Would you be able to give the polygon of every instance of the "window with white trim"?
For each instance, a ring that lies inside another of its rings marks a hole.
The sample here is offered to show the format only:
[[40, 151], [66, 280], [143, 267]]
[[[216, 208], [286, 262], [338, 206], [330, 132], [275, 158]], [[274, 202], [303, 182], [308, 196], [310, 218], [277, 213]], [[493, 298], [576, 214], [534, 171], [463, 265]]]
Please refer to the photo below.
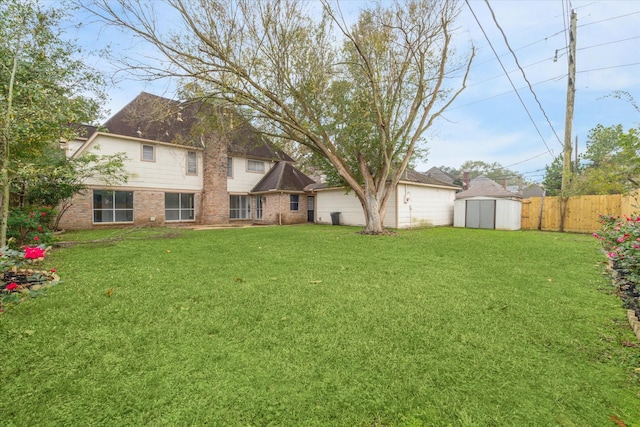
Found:
[[144, 162], [145, 161], [155, 162], [155, 146], [146, 144], [142, 144], [141, 149], [141, 158]]
[[247, 171], [249, 172], [264, 173], [265, 171], [265, 165], [263, 161], [259, 161], [248, 159], [247, 162]]
[[188, 151], [187, 154], [187, 172], [186, 170], [187, 175], [197, 175], [197, 152], [193, 151]]
[[290, 210], [293, 211], [298, 211], [299, 209], [299, 195], [292, 195], [294, 194], [290, 195]]
[[93, 190], [93, 223], [133, 222], [133, 192], [129, 191]]
[[230, 195], [230, 213], [230, 219], [251, 219], [250, 200], [250, 196], [244, 195]]
[[195, 212], [194, 193], [165, 193], [165, 221], [193, 221], [195, 218]]

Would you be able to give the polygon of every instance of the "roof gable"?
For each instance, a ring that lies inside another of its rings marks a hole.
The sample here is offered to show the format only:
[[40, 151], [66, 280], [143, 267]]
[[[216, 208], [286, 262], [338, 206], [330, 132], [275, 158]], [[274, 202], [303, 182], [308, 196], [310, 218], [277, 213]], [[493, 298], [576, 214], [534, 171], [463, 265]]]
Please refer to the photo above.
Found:
[[255, 193], [279, 191], [290, 192], [303, 192], [306, 186], [314, 183], [314, 181], [292, 165], [290, 162], [282, 161], [276, 164], [250, 192]]
[[518, 194], [513, 193], [503, 188], [496, 182], [484, 176], [480, 176], [472, 180], [471, 180], [469, 189], [456, 194], [456, 199], [462, 199], [474, 197], [510, 198], [521, 198]]
[[441, 170], [441, 169], [437, 167], [433, 167], [423, 173], [440, 181], [451, 184], [454, 184], [455, 177], [454, 177], [450, 174]]

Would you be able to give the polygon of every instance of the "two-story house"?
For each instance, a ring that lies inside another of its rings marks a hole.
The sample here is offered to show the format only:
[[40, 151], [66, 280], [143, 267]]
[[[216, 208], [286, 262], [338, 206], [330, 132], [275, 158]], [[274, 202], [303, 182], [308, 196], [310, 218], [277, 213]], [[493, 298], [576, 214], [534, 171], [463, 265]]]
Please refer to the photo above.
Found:
[[68, 156], [77, 157], [93, 150], [102, 155], [123, 152], [128, 157], [125, 166], [129, 181], [115, 186], [106, 186], [98, 181], [88, 182], [89, 190], [75, 196], [72, 204], [59, 222], [62, 229], [86, 229], [95, 227], [121, 225], [218, 224], [236, 223], [289, 224], [313, 221], [314, 196], [303, 189], [314, 181], [293, 166], [293, 159], [276, 147], [237, 113], [200, 102], [180, 102], [145, 93], [141, 94], [107, 121], [101, 129], [90, 128], [86, 136], [64, 144]]

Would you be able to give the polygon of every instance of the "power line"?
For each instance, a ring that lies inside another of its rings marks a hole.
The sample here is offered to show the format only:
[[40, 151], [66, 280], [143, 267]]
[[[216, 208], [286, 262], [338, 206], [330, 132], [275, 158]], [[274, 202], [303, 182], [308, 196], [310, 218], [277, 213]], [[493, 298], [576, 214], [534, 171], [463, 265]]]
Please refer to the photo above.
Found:
[[[475, 86], [486, 82], [497, 78], [502, 77], [502, 73], [477, 82], [475, 82], [472, 84], [467, 85], [467, 88]], [[552, 57], [549, 57], [538, 61], [527, 65], [522, 68], [528, 68], [550, 60], [552, 60], [557, 57], [556, 56]], [[514, 69], [507, 72], [510, 74], [514, 72], [518, 69]]]
[[[507, 95], [512, 93], [512, 91], [501, 92], [501, 93], [470, 102], [462, 105], [454, 105], [447, 110], [453, 110], [473, 105], [482, 102], [490, 100], [502, 96]], [[640, 65], [640, 63], [629, 63], [631, 64], [626, 64], [607, 67], [603, 67], [599, 68], [575, 71], [577, 73], [582, 73], [596, 71], [634, 66]], [[565, 72], [564, 74], [555, 76], [548, 79], [537, 82], [532, 85], [535, 86], [552, 81], [556, 81], [565, 78], [567, 74]], [[495, 78], [499, 76], [496, 76], [468, 86], [470, 87]], [[521, 87], [517, 89], [520, 90], [527, 88], [525, 87]]]
[[553, 154], [552, 150], [549, 147], [537, 126], [520, 95], [515, 86], [513, 82], [509, 76], [502, 62], [499, 58], [496, 51], [472, 8], [471, 7], [468, 0], [464, 0], [470, 10], [480, 28], [488, 42], [492, 50], [496, 56], [504, 72], [525, 110], [529, 118], [540, 137], [548, 151], [552, 156]]
[[522, 67], [521, 66], [515, 53], [512, 49], [504, 32], [502, 28], [497, 21], [497, 19], [493, 10], [490, 5], [488, 0], [484, 0], [491, 13], [494, 22], [502, 35], [506, 45], [508, 49], [512, 54], [514, 58], [515, 62], [528, 86], [528, 87], [539, 107], [544, 116], [557, 139], [560, 144], [561, 142], [556, 131], [551, 122], [535, 92]]
[[550, 151], [544, 152], [539, 154], [521, 161], [515, 163], [509, 164], [511, 165], [504, 166], [504, 168], [508, 168], [516, 165], [521, 164], [540, 157], [547, 154], [548, 153], [552, 155], [553, 157], [553, 153], [549, 150]]
[[611, 69], [627, 67], [640, 65], [640, 63], [633, 63], [629, 64], [626, 64], [613, 66], [598, 68], [586, 70], [577, 71], [577, 73], [581, 73], [594, 71], [598, 71]]
[[[454, 106], [447, 109], [452, 110], [465, 107], [489, 100], [495, 98], [506, 95], [510, 94], [514, 91], [506, 91], [508, 92], [503, 92], [495, 95], [471, 102], [458, 106]], [[552, 81], [563, 79], [568, 75], [565, 73], [533, 84], [533, 86]], [[522, 87], [518, 89], [525, 89], [525, 87]]]
[[640, 10], [636, 12], [632, 12], [627, 14], [609, 18], [584, 24], [578, 26], [579, 28], [600, 23], [609, 21], [626, 17], [638, 14], [640, 14]]
[[599, 47], [612, 44], [623, 42], [640, 38], [640, 36], [634, 36], [634, 37], [608, 42], [595, 45], [588, 46], [576, 49], [579, 50], [584, 50], [592, 48]]
[[640, 65], [640, 62], [635, 62], [631, 64], [617, 65], [612, 65], [611, 67], [593, 68], [589, 70], [575, 71], [578, 73], [587, 73], [590, 71], [594, 71], [611, 70], [615, 68], [633, 67], [637, 65]]
[[[565, 31], [563, 30], [562, 30], [538, 40], [517, 48], [512, 51], [517, 52], [542, 42], [546, 42], [549, 39], [563, 33]], [[475, 63], [474, 66], [475, 67], [494, 61], [493, 57], [483, 62]], [[508, 52], [503, 54], [499, 55], [500, 58], [508, 55], [509, 53]]]

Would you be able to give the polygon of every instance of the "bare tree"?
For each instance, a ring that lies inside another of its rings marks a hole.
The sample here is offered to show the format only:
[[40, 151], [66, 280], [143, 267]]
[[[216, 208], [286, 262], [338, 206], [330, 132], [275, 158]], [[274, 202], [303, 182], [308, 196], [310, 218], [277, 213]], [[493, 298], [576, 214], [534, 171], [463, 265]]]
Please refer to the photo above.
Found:
[[[464, 89], [473, 53], [460, 60], [454, 54], [452, 46], [453, 24], [459, 10], [455, 0], [409, 0], [386, 7], [376, 4], [360, 12], [355, 22], [349, 23], [337, 2], [320, 0], [319, 4], [300, 0], [167, 0], [163, 3], [140, 0], [87, 0], [85, 7], [109, 24], [125, 29], [153, 46], [166, 62], [159, 66], [151, 63], [126, 61], [127, 66], [154, 78], [169, 76], [182, 78], [198, 88], [199, 95], [250, 110], [263, 132], [271, 136], [295, 141], [328, 161], [361, 202], [366, 220], [366, 233], [378, 234], [384, 231], [383, 222], [389, 197], [422, 140], [423, 134]], [[174, 15], [180, 18], [164, 26], [158, 21], [158, 9], [165, 17]]]

